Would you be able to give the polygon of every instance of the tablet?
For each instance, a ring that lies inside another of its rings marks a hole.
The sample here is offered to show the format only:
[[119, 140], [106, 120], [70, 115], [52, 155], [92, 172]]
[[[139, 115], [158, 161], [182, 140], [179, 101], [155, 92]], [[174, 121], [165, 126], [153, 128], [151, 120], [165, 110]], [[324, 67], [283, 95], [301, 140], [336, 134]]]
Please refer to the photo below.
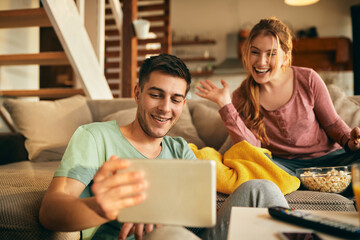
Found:
[[124, 171], [142, 170], [145, 174], [145, 178], [149, 184], [146, 190], [146, 200], [138, 205], [123, 209], [119, 212], [117, 220], [120, 222], [147, 223], [173, 225], [179, 225], [189, 227], [211, 227], [215, 225], [216, 221], [216, 163], [212, 160], [189, 160], [173, 159], [169, 160], [153, 159], [130, 159], [130, 167]]

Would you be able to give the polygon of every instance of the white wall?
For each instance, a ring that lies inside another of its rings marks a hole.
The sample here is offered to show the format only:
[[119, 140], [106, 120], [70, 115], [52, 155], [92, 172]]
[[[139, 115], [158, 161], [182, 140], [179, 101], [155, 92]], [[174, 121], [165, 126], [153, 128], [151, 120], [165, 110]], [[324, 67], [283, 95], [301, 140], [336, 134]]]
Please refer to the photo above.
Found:
[[[215, 65], [220, 63], [226, 58], [226, 35], [229, 33], [235, 33], [242, 29], [250, 28], [262, 18], [273, 16], [277, 17], [287, 24], [295, 34], [298, 30], [307, 29], [316, 26], [319, 37], [325, 37], [344, 36], [352, 39], [352, 31], [350, 7], [353, 5], [360, 4], [360, 0], [321, 0], [317, 3], [313, 5], [301, 7], [295, 7], [286, 5], [283, 0], [171, 0], [171, 24], [173, 33], [175, 33], [175, 39], [180, 36], [193, 37], [196, 35], [202, 37], [214, 38], [218, 43], [214, 46], [209, 46], [212, 55], [216, 57]], [[348, 95], [353, 95], [353, 74], [351, 70], [347, 72], [335, 73], [319, 73], [326, 78], [330, 75], [336, 84], [343, 88]], [[229, 81], [231, 86], [238, 86], [243, 76], [238, 76], [236, 80], [236, 76], [218, 76], [214, 75], [208, 78], [216, 82], [221, 78]], [[194, 86], [198, 83], [199, 78], [194, 78]], [[176, 54], [176, 48], [174, 48], [174, 54]], [[200, 49], [200, 47], [192, 48], [193, 49]], [[191, 63], [187, 64], [192, 68]], [[193, 93], [191, 97], [196, 97]], [[231, 82], [231, 81], [237, 81], [237, 83]]]
[[[0, 29], [0, 54], [23, 53], [39, 53], [39, 27], [32, 27], [29, 28]], [[30, 89], [39, 89], [39, 66], [0, 66], [0, 90]], [[34, 8], [39, 7], [39, 0], [0, 0], [0, 10], [5, 10], [27, 8]], [[6, 132], [8, 130], [1, 118], [0, 121], [0, 132]], [[0, 97], [0, 105], [4, 99]]]
[[360, 4], [360, 0], [321, 0], [317, 3], [313, 5], [301, 7], [295, 7], [286, 5], [283, 0], [171, 0], [171, 26], [176, 35], [206, 35], [214, 38], [218, 41], [213, 53], [217, 56], [217, 63], [221, 62], [225, 57], [226, 49], [225, 44], [226, 34], [232, 32], [236, 32], [243, 28], [250, 28], [262, 18], [273, 16], [280, 18], [283, 21], [295, 32], [301, 29], [306, 29], [315, 25], [320, 37], [333, 36], [344, 36], [352, 38], [350, 6]]
[[[28, 28], [0, 29], [0, 54], [33, 53], [39, 52], [39, 27], [32, 27]], [[9, 89], [38, 89], [39, 85], [39, 73], [38, 66], [0, 66], [0, 89], [4, 90]], [[33, 0], [29, 1], [23, 0], [0, 0], [0, 10], [18, 9], [25, 8], [34, 8], [39, 7], [39, 0]]]

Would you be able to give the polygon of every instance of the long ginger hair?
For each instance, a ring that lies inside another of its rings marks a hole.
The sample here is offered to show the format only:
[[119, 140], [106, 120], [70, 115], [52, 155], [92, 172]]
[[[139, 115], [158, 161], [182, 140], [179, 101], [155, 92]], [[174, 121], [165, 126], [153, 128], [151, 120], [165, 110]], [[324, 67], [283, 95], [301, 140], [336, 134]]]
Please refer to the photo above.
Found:
[[[249, 62], [250, 50], [253, 39], [262, 34], [265, 35], [273, 35], [277, 41], [277, 43], [288, 56], [287, 66], [291, 66], [292, 39], [292, 35], [290, 29], [285, 24], [275, 17], [263, 19], [252, 28], [248, 37], [245, 41], [242, 48], [242, 59], [245, 67], [248, 71], [248, 76], [242, 83], [240, 87], [240, 96], [237, 96], [239, 100], [239, 105], [237, 106], [237, 110], [240, 116], [244, 121], [246, 125], [261, 142], [264, 145], [268, 145], [269, 141], [264, 124], [263, 116], [260, 111], [260, 102], [259, 98], [260, 88], [258, 83], [254, 79], [251, 74], [252, 67]], [[278, 61], [278, 51], [276, 54], [276, 65]]]

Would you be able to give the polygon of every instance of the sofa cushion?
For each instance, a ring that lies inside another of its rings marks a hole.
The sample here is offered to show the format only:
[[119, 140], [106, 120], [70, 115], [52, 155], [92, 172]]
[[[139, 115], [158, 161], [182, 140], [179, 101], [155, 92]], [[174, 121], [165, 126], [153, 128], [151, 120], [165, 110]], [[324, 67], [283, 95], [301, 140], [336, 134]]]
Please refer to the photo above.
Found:
[[223, 155], [224, 153], [230, 149], [233, 145], [233, 144], [232, 140], [230, 136], [228, 136], [225, 141], [222, 145], [219, 150], [219, 153]]
[[[318, 192], [314, 191], [308, 191], [298, 190], [284, 196], [287, 200], [290, 207], [295, 209], [302, 210], [308, 210], [331, 211], [337, 211], [356, 212], [355, 206], [353, 201], [339, 194], [333, 193]], [[217, 192], [217, 209], [219, 209], [222, 205], [229, 195], [222, 193]]]
[[222, 146], [228, 135], [228, 132], [217, 110], [211, 107], [207, 106], [203, 104], [198, 104], [193, 107], [192, 113], [192, 117], [193, 123], [196, 128], [197, 132], [206, 145], [213, 148], [218, 149]]
[[352, 212], [356, 211], [355, 206], [353, 201], [339, 194], [333, 193], [327, 193], [323, 192], [299, 190], [286, 195], [285, 197], [291, 207], [296, 209], [311, 210], [334, 211], [348, 211]]
[[43, 196], [53, 176], [53, 173], [59, 162], [45, 162], [37, 163], [25, 161], [16, 163], [4, 165], [0, 167], [0, 194], [1, 198], [0, 211], [0, 239], [48, 239], [80, 239], [80, 232], [67, 233], [55, 232], [46, 229], [41, 226], [38, 219], [39, 214], [39, 210]]
[[[184, 138], [187, 142], [192, 143], [196, 145], [201, 147], [205, 147], [205, 143], [201, 139], [198, 134], [195, 127], [192, 122], [190, 113], [187, 105], [185, 105], [182, 113], [176, 124], [170, 130], [167, 135], [174, 137], [180, 136]], [[136, 108], [131, 108], [129, 109], [121, 110], [115, 113], [111, 114], [107, 116], [102, 119], [103, 121], [116, 120], [119, 125], [122, 126], [126, 125], [130, 123], [135, 119], [136, 113]]]
[[92, 121], [92, 116], [86, 102], [86, 98], [82, 96], [75, 96], [54, 101], [29, 101], [9, 99], [4, 102], [4, 106], [10, 114], [21, 134], [26, 138], [25, 142], [25, 146], [29, 154], [29, 159], [35, 161], [40, 159], [36, 159], [42, 151], [50, 149], [48, 153], [53, 153], [61, 157], [63, 152], [57, 152], [59, 151], [63, 151], [75, 130], [81, 125], [93, 122]]
[[102, 119], [102, 121], [107, 121], [116, 120], [119, 126], [124, 126], [129, 124], [134, 120], [136, 116], [136, 112], [137, 108], [128, 108], [130, 109], [126, 109], [118, 111], [114, 113], [110, 114]]
[[346, 122], [349, 127], [353, 128], [357, 126], [360, 126], [360, 104], [344, 94], [346, 93], [341, 89], [335, 85], [331, 84], [328, 87], [329, 93], [332, 100], [335, 108], [340, 117]]
[[115, 98], [117, 99], [105, 100], [87, 100], [87, 103], [91, 112], [93, 119], [94, 122], [98, 122], [101, 121], [107, 116], [118, 111], [132, 108], [136, 108], [137, 106], [135, 101], [134, 98]]

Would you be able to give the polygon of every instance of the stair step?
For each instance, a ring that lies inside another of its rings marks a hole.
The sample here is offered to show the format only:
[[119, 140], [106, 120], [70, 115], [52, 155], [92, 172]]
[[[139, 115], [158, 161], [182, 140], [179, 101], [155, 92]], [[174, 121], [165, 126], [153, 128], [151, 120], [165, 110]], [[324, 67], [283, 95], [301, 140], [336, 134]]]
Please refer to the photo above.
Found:
[[158, 11], [158, 10], [169, 11], [169, 7], [166, 5], [162, 3], [158, 4], [147, 5], [139, 6], [138, 5], [138, 10], [139, 12]]
[[105, 46], [107, 47], [116, 46], [120, 46], [120, 40], [105, 40]]
[[105, 73], [106, 78], [109, 79], [115, 78], [119, 78], [119, 73]]
[[118, 51], [107, 51], [106, 50], [105, 55], [106, 58], [115, 57], [119, 57], [120, 56], [120, 52]]
[[20, 54], [18, 54], [0, 55], [0, 65], [40, 65], [44, 66], [57, 65], [69, 65], [69, 62], [65, 53], [63, 52], [42, 52], [42, 53]]
[[150, 54], [157, 54], [166, 53], [166, 48], [164, 47], [157, 49], [151, 49], [145, 50], [147, 49], [142, 50], [138, 50], [138, 56], [144, 56]]
[[44, 27], [48, 27], [52, 26], [47, 15], [44, 9], [42, 8], [34, 8], [30, 9], [26, 9], [8, 10], [0, 11], [0, 28], [11, 28], [37, 26]]
[[164, 37], [157, 37], [159, 38], [139, 39], [138, 41], [138, 45], [142, 45], [146, 44], [157, 43], [163, 44], [167, 43], [167, 39]]
[[109, 83], [109, 85], [110, 89], [115, 90], [120, 88], [119, 85], [120, 87], [120, 82], [118, 83]]
[[55, 99], [67, 97], [79, 94], [81, 95], [85, 95], [83, 89], [62, 88], [49, 88], [47, 89], [43, 88], [45, 89], [31, 90], [0, 90], [0, 96], [13, 97], [30, 97], [37, 96], [44, 99]]

